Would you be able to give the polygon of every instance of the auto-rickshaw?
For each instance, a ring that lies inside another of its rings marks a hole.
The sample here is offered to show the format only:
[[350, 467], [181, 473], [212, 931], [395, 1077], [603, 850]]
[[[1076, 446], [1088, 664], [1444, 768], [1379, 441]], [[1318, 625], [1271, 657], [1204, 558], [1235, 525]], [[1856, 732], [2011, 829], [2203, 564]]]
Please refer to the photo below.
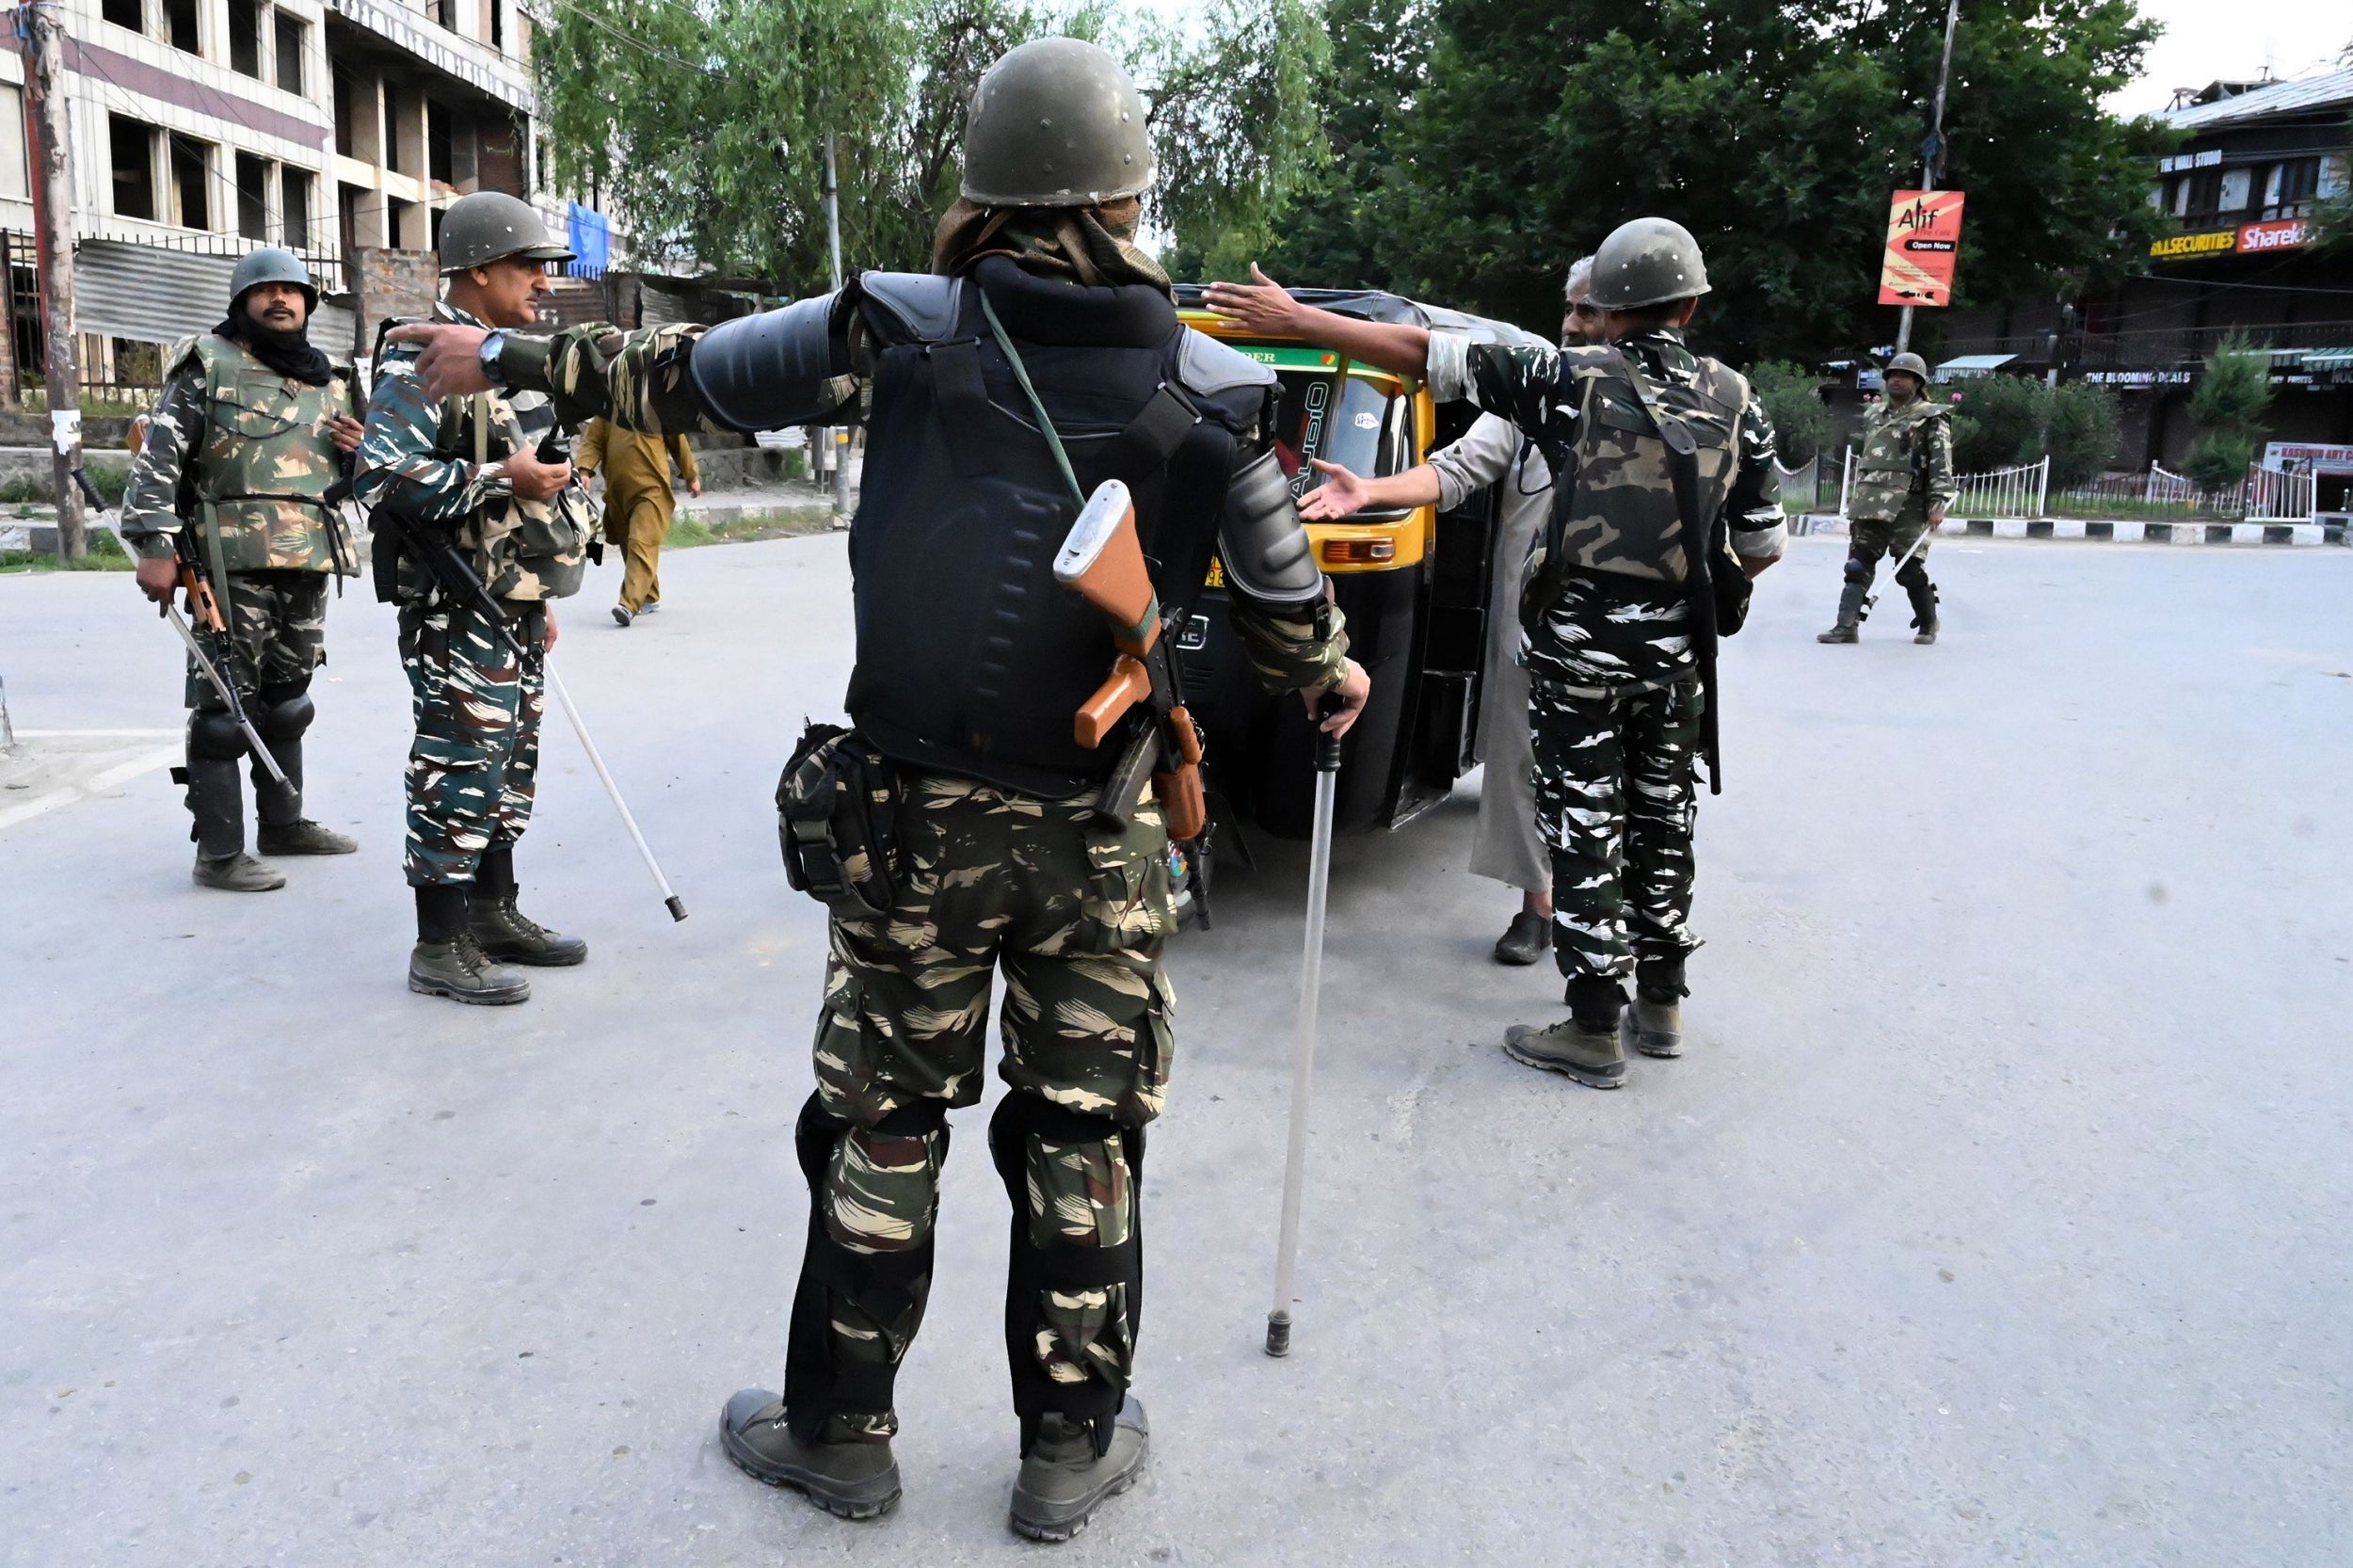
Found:
[[[1501, 499], [1489, 490], [1443, 514], [1434, 506], [1357, 514], [1342, 521], [1309, 523], [1308, 532], [1347, 619], [1352, 652], [1371, 677], [1371, 698], [1345, 743], [1337, 788], [1336, 831], [1349, 835], [1402, 825], [1447, 797], [1456, 780], [1477, 764], [1476, 743], [1488, 615], [1516, 608], [1488, 604]], [[1466, 404], [1439, 405], [1424, 385], [1304, 343], [1246, 332], [1204, 309], [1197, 285], [1176, 290], [1183, 321], [1273, 368], [1280, 382], [1273, 434], [1295, 497], [1321, 482], [1310, 462], [1319, 458], [1369, 476], [1399, 473], [1463, 432], [1478, 416]], [[1186, 691], [1205, 731], [1209, 787], [1221, 813], [1286, 839], [1307, 837], [1311, 806], [1312, 730], [1296, 697], [1271, 698], [1260, 689], [1230, 628], [1221, 570], [1213, 561], [1208, 584], [1176, 637]], [[1483, 342], [1545, 344], [1518, 328], [1383, 293], [1294, 288], [1293, 297], [1337, 313], [1460, 333]]]

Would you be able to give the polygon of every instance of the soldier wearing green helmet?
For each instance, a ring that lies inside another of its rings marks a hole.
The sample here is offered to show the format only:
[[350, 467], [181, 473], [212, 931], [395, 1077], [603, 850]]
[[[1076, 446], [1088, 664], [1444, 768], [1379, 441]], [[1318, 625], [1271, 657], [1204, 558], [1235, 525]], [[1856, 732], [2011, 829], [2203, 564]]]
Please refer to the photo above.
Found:
[[1902, 562], [1895, 576], [1912, 602], [1915, 644], [1933, 645], [1939, 634], [1938, 592], [1925, 567], [1929, 545], [1955, 494], [1950, 407], [1926, 395], [1929, 369], [1919, 355], [1908, 352], [1891, 358], [1882, 375], [1886, 396], [1868, 410], [1848, 508], [1851, 533], [1843, 590], [1834, 625], [1817, 638], [1824, 644], [1856, 644], [1879, 561], [1890, 555]]
[[[514, 855], [533, 810], [545, 682], [540, 662], [558, 637], [552, 600], [578, 591], [596, 522], [595, 504], [567, 459], [540, 454], [559, 424], [547, 394], [493, 390], [467, 399], [429, 397], [416, 373], [414, 349], [396, 342], [379, 357], [354, 491], [378, 522], [373, 561], [379, 596], [399, 606], [399, 652], [413, 693], [416, 730], [406, 770], [405, 873], [416, 902], [417, 936], [408, 972], [411, 990], [475, 1004], [511, 1004], [529, 998], [529, 981], [509, 965], [565, 968], [585, 960], [586, 943], [551, 930], [520, 912]], [[548, 265], [571, 259], [528, 203], [501, 192], [473, 192], [443, 215], [439, 256], [446, 291], [432, 320], [483, 329], [530, 327], [551, 291]], [[502, 608], [503, 629], [477, 604], [454, 600], [406, 540], [414, 532], [447, 537]], [[518, 661], [502, 630], [534, 655]]]
[[[206, 564], [235, 653], [224, 671], [285, 782], [251, 760], [257, 824], [254, 846], [266, 856], [351, 854], [355, 841], [303, 816], [303, 736], [314, 715], [309, 690], [314, 668], [323, 662], [327, 579], [351, 569], [352, 552], [327, 498], [360, 439], [344, 372], [332, 366], [307, 335], [318, 291], [305, 264], [289, 250], [264, 247], [243, 259], [232, 272], [227, 318], [176, 350], [156, 406], [148, 418], [119, 516], [121, 535], [139, 555], [138, 586], [152, 600], [172, 597], [183, 534]], [[191, 712], [182, 770], [197, 851], [193, 877], [200, 886], [230, 891], [264, 891], [284, 886], [283, 872], [247, 853], [239, 765], [249, 746], [221, 696], [190, 661], [184, 701]]]
[[[1746, 583], [1778, 558], [1785, 544], [1770, 424], [1742, 376], [1687, 347], [1683, 332], [1710, 285], [1700, 247], [1679, 223], [1650, 216], [1620, 225], [1594, 252], [1586, 299], [1599, 311], [1599, 342], [1557, 349], [1483, 344], [1419, 328], [1337, 319], [1318, 339], [1353, 358], [1426, 380], [1440, 399], [1461, 398], [1511, 423], [1543, 453], [1555, 483], [1520, 608], [1530, 692], [1535, 811], [1552, 868], [1552, 949], [1565, 979], [1569, 1018], [1546, 1028], [1513, 1026], [1503, 1047], [1514, 1059], [1605, 1090], [1625, 1080], [1627, 1044], [1650, 1057], [1679, 1055], [1687, 953], [1700, 944], [1690, 930], [1697, 763], [1705, 757], [1715, 784], [1715, 640], [1745, 612]], [[1267, 282], [1211, 285], [1209, 303], [1256, 330], [1282, 330], [1291, 302]]]

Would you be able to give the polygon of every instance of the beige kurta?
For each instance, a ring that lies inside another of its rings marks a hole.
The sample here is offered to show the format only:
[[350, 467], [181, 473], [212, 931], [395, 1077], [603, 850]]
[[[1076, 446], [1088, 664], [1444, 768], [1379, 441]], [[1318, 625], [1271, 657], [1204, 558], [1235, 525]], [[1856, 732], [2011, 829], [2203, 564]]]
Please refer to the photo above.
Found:
[[618, 429], [600, 417], [587, 425], [575, 456], [575, 467], [584, 475], [602, 468], [606, 481], [605, 526], [608, 540], [623, 549], [626, 567], [619, 602], [633, 615], [660, 596], [658, 567], [660, 547], [671, 524], [676, 507], [669, 469], [673, 461], [688, 485], [699, 484], [699, 471], [692, 449], [683, 435], [658, 437]]

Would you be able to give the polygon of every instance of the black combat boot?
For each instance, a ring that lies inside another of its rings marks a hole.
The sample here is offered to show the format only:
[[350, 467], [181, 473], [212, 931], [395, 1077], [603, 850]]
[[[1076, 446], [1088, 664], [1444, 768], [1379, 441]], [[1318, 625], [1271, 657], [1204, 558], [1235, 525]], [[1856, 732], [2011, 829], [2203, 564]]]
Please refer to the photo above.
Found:
[[844, 1519], [870, 1519], [886, 1512], [901, 1499], [901, 1480], [888, 1439], [803, 1444], [789, 1429], [782, 1397], [761, 1388], [740, 1390], [724, 1407], [720, 1427], [723, 1450], [741, 1470], [766, 1484], [799, 1491], [814, 1504]]
[[264, 856], [312, 856], [355, 854], [357, 841], [301, 815], [303, 781], [303, 743], [298, 736], [267, 738], [271, 755], [287, 781], [281, 786], [256, 761], [253, 768], [257, 817], [256, 848]]
[[1036, 1434], [1025, 1447], [1021, 1466], [1011, 1496], [1010, 1523], [1014, 1530], [1032, 1540], [1064, 1542], [1080, 1531], [1102, 1502], [1133, 1487], [1144, 1467], [1149, 1447], [1148, 1422], [1141, 1402], [1130, 1393], [1111, 1425], [1108, 1446], [1098, 1443], [1098, 1423], [1048, 1412], [1038, 1418]]
[[242, 791], [235, 759], [190, 755], [178, 775], [185, 783], [185, 800], [193, 819], [191, 837], [198, 847], [191, 879], [199, 886], [219, 890], [248, 892], [273, 890], [284, 887], [285, 875], [245, 853]]
[[1625, 1001], [1622, 983], [1612, 977], [1582, 975], [1570, 979], [1567, 989], [1571, 1018], [1546, 1028], [1516, 1024], [1506, 1032], [1506, 1053], [1527, 1064], [1561, 1073], [1596, 1089], [1614, 1089], [1624, 1081], [1626, 1059], [1620, 1025]]
[[421, 994], [443, 996], [468, 1004], [508, 1005], [529, 1000], [529, 982], [518, 972], [491, 964], [468, 931], [468, 888], [461, 885], [416, 888], [418, 940], [410, 957], [408, 988]]
[[1651, 1057], [1673, 1058], [1682, 1053], [1679, 1000], [1689, 994], [1685, 982], [1683, 955], [1669, 959], [1647, 959], [1638, 963], [1635, 998], [1625, 1015], [1625, 1032], [1634, 1048]]
[[1524, 910], [1513, 917], [1506, 932], [1497, 942], [1494, 952], [1495, 961], [1505, 966], [1523, 967], [1534, 965], [1551, 946], [1551, 921], [1545, 917]]
[[1905, 584], [1914, 613], [1912, 624], [1915, 631], [1914, 643], [1920, 645], [1932, 645], [1937, 641], [1939, 629], [1938, 594], [1933, 583], [1924, 578], [1916, 583]]
[[588, 949], [584, 939], [563, 936], [548, 929], [519, 912], [511, 846], [487, 851], [481, 856], [468, 919], [468, 928], [474, 942], [491, 959], [535, 967], [570, 967], [584, 962]]
[[1867, 593], [1867, 584], [1849, 581], [1843, 589], [1835, 623], [1833, 628], [1817, 636], [1817, 642], [1825, 644], [1853, 644], [1859, 641], [1859, 626], [1864, 614], [1864, 600]]

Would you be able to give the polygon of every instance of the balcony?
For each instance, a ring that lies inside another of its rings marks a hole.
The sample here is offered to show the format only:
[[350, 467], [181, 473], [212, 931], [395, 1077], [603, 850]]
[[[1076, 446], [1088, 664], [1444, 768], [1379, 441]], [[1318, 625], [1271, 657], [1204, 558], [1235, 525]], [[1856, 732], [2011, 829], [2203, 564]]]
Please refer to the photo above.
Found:
[[[2158, 328], [2084, 333], [2077, 344], [2061, 347], [2061, 358], [2073, 373], [2147, 370], [2185, 370], [2194, 368], [2233, 333], [2274, 351], [2276, 370], [2295, 369], [2302, 349], [2353, 347], [2353, 318], [2285, 324], [2238, 324], [2192, 328]], [[1940, 361], [1965, 355], [2009, 354], [2035, 367], [2048, 365], [2050, 336], [2047, 332], [1947, 339], [1936, 352]]]

